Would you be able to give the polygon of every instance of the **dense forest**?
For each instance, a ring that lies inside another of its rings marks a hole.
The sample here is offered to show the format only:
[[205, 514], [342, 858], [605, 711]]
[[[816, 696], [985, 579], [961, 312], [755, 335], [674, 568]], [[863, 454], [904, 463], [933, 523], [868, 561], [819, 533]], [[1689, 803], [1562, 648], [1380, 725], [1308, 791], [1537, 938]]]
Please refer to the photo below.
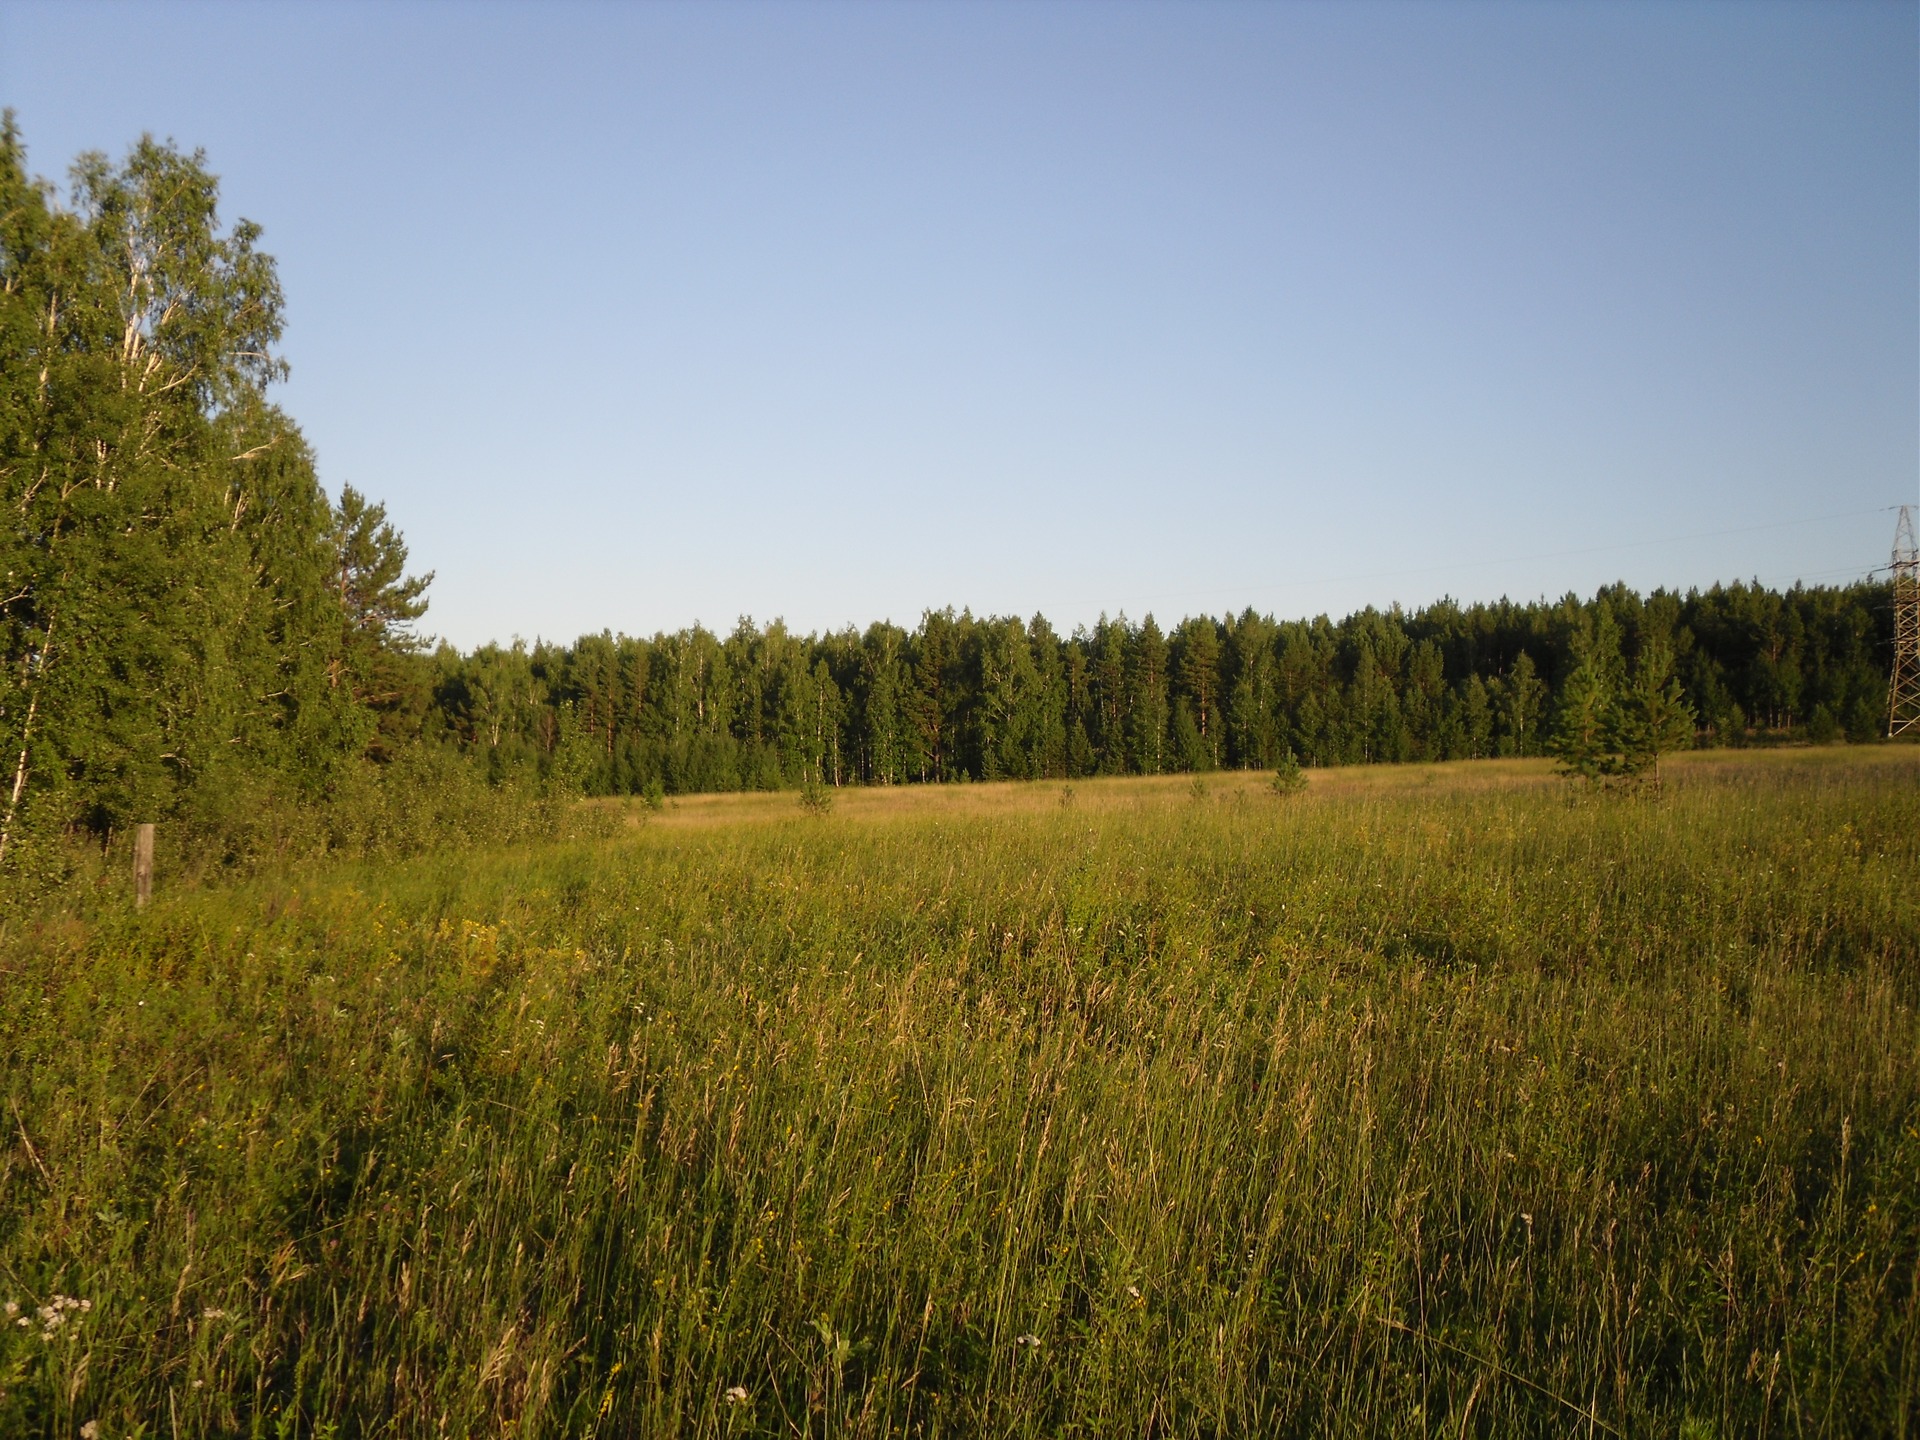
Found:
[[1272, 766], [1288, 752], [1310, 765], [1543, 754], [1573, 674], [1584, 664], [1610, 690], [1624, 690], [1641, 655], [1655, 645], [1667, 651], [1703, 744], [1876, 738], [1884, 729], [1891, 614], [1885, 586], [1773, 590], [1747, 584], [1643, 597], [1620, 585], [1584, 599], [1363, 612], [1341, 620], [1279, 621], [1249, 611], [1229, 618], [1190, 617], [1172, 628], [1115, 618], [1063, 636], [1045, 621], [931, 612], [911, 631], [889, 624], [805, 638], [743, 620], [726, 638], [698, 628], [644, 640], [603, 634], [564, 645], [496, 646], [424, 657], [413, 703], [420, 732], [483, 758], [496, 778], [527, 766], [562, 769], [592, 793], [702, 791], [794, 785], [1051, 778]]
[[422, 795], [454, 790], [551, 796], [1083, 776], [1271, 766], [1289, 755], [1314, 765], [1541, 753], [1570, 705], [1600, 706], [1658, 665], [1684, 697], [1697, 744], [1874, 737], [1882, 733], [1891, 638], [1888, 590], [1871, 584], [1772, 591], [1752, 584], [1644, 597], [1616, 586], [1587, 599], [1364, 612], [1339, 621], [1192, 617], [1170, 628], [1118, 618], [1062, 635], [1045, 621], [930, 611], [912, 631], [889, 623], [809, 637], [743, 620], [725, 638], [700, 628], [642, 639], [604, 633], [562, 645], [428, 649], [415, 634], [429, 578], [407, 575], [405, 545], [380, 508], [348, 488], [330, 502], [297, 425], [270, 402], [283, 320], [280, 284], [254, 224], [220, 225], [217, 185], [201, 157], [144, 139], [120, 162], [81, 156], [66, 203], [31, 174], [11, 116], [0, 133], [0, 491], [8, 509], [0, 600], [0, 870], [89, 837], [105, 843], [135, 820], [172, 819], [205, 836], [258, 835], [267, 814], [361, 817], [271, 839], [274, 846], [346, 843], [423, 812]]

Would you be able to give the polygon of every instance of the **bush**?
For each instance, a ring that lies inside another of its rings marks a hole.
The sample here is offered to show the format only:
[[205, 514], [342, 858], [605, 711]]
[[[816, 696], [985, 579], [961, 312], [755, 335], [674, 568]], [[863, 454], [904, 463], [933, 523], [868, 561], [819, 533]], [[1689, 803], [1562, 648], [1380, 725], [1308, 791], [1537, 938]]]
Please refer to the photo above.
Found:
[[1275, 794], [1286, 795], [1297, 793], [1307, 787], [1307, 779], [1294, 751], [1289, 746], [1277, 760], [1269, 786]]
[[[261, 775], [237, 775], [226, 784], [198, 786], [186, 793], [172, 813], [156, 816], [156, 878], [162, 887], [244, 878], [275, 866], [328, 858], [398, 859], [421, 854], [608, 833], [619, 824], [619, 812], [583, 804], [528, 773], [512, 773], [501, 783], [490, 783], [479, 763], [448, 747], [422, 742], [399, 750], [387, 764], [363, 761], [340, 767], [322, 795], [301, 795], [283, 780]], [[110, 898], [126, 891], [132, 833], [124, 829], [110, 832], [102, 843], [80, 833], [22, 834], [0, 879], [0, 901], [18, 904], [93, 891]]]

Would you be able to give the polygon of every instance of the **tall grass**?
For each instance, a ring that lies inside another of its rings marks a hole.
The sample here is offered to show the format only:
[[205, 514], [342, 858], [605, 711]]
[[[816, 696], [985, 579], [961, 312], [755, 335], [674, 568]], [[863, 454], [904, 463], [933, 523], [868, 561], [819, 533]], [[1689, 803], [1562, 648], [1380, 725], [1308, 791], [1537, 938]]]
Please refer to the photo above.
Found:
[[586, 844], [328, 869], [121, 909], [0, 922], [1, 1296], [21, 1307], [0, 1333], [0, 1434], [121, 1435], [1814, 1435], [1910, 1433], [1920, 1399], [1920, 756], [1880, 754], [1689, 765], [1657, 796], [1584, 799], [1525, 772], [1449, 767], [1384, 783], [1324, 774], [1298, 797], [1239, 782], [1032, 787], [970, 805], [864, 796], [823, 816], [757, 804]]

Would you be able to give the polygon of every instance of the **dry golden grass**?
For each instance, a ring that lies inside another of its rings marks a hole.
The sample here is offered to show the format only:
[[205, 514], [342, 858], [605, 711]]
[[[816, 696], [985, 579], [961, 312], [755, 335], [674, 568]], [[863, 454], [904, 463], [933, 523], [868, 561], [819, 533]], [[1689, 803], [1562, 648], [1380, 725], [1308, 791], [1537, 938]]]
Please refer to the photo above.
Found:
[[[839, 787], [832, 790], [832, 816], [852, 822], [910, 818], [1036, 815], [1059, 809], [1096, 812], [1150, 808], [1172, 802], [1269, 799], [1271, 771], [1216, 771], [1198, 775], [1116, 776], [1059, 781]], [[1529, 758], [1334, 767], [1304, 771], [1307, 786], [1298, 799], [1399, 793], [1441, 788], [1452, 794], [1498, 791], [1541, 791], [1565, 797], [1572, 794], [1549, 759]], [[1838, 770], [1855, 776], [1882, 775], [1894, 783], [1916, 762], [1914, 746], [1832, 746], [1684, 752], [1662, 760], [1662, 784], [1672, 786], [1706, 783], [1732, 776], [1754, 780], [1778, 770]], [[764, 791], [672, 796], [655, 812], [636, 799], [590, 802], [664, 829], [695, 828], [790, 820], [799, 806], [794, 791]]]

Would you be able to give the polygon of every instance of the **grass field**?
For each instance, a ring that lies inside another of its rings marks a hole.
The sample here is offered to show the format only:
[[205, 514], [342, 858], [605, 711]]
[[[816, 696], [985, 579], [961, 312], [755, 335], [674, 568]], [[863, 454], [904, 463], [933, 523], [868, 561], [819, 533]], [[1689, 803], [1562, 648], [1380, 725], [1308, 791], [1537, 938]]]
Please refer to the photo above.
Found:
[[0, 1301], [0, 1435], [605, 1435], [1908, 1435], [1920, 1425], [1920, 750], [1881, 748], [1682, 756], [1657, 796], [1582, 797], [1530, 761], [1326, 772], [1289, 797], [1252, 775], [847, 793], [822, 817], [784, 796], [688, 797], [595, 843], [329, 868], [162, 896], [140, 917], [105, 895], [62, 914], [0, 917]]

